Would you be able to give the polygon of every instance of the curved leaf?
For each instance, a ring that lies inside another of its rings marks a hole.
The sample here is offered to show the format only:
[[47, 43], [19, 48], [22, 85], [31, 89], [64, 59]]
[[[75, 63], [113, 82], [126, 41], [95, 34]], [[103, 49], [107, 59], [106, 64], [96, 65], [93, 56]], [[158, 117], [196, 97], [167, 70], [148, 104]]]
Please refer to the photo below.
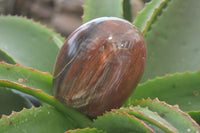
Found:
[[153, 80], [149, 80], [149, 81], [143, 84], [138, 85], [138, 86], [133, 93], [129, 99], [127, 100], [126, 105], [130, 103], [136, 99], [148, 98], [149, 96], [152, 100], [153, 99], [158, 97], [160, 100], [165, 101], [169, 104], [173, 105], [177, 104], [179, 105], [181, 110], [188, 111], [194, 110], [199, 111], [200, 111], [200, 84], [200, 71], [196, 71], [198, 72], [193, 72], [177, 73], [173, 75], [166, 75], [165, 77], [157, 78]]
[[114, 133], [112, 132], [119, 133], [132, 132], [150, 133], [154, 133], [154, 131], [150, 128], [142, 121], [133, 116], [130, 115], [126, 113], [120, 114], [122, 113], [107, 113], [102, 116], [97, 118], [92, 124], [91, 127], [94, 127], [100, 130], [106, 131], [108, 133]]
[[57, 43], [55, 43], [54, 38], [61, 40], [63, 43], [64, 39], [61, 36], [41, 25], [25, 18], [20, 17], [4, 16], [0, 16], [0, 49], [4, 51], [9, 55], [17, 62], [27, 67], [32, 67], [41, 71], [45, 71], [52, 73], [54, 65], [55, 60], [60, 46], [57, 46]]
[[24, 108], [30, 108], [32, 107], [32, 103], [24, 97], [12, 91], [12, 90], [0, 87], [0, 119], [2, 114], [7, 115], [8, 115], [13, 111], [19, 111], [23, 109]]
[[[162, 132], [171, 133], [173, 132], [178, 133], [178, 130], [169, 123], [164, 119], [161, 117], [155, 112], [153, 112], [147, 108], [142, 108], [139, 106], [135, 106], [137, 107], [123, 108], [114, 110], [111, 112], [118, 112], [123, 113], [125, 112], [138, 118], [139, 119], [144, 120], [142, 121], [150, 123], [147, 125], [152, 128], [152, 129], [156, 131], [157, 129], [158, 131], [156, 132]], [[162, 131], [161, 130], [159, 131], [158, 128], [162, 129]], [[150, 126], [153, 125], [155, 126]]]
[[44, 107], [37, 108], [25, 109], [20, 112], [11, 112], [13, 113], [9, 116], [5, 116], [5, 114], [0, 121], [0, 132], [3, 133], [20, 133], [24, 132], [29, 133], [42, 133], [46, 132], [51, 133], [62, 133], [67, 130], [76, 128], [70, 122], [70, 121], [54, 108], [53, 107], [49, 107], [43, 106]]
[[84, 115], [64, 105], [51, 96], [49, 95], [52, 95], [52, 76], [48, 73], [43, 73], [33, 69], [23, 67], [18, 64], [16, 65], [11, 65], [3, 63], [0, 63], [0, 73], [1, 71], [0, 78], [0, 86], [2, 87], [6, 87], [15, 89], [25, 93], [33, 96], [37, 98], [43, 102], [47, 103], [55, 107], [67, 116], [74, 120], [77, 125], [77, 127], [84, 127], [90, 123], [90, 120]]
[[153, 0], [147, 4], [146, 5], [144, 9], [140, 12], [138, 13], [136, 18], [133, 23], [136, 26], [142, 31], [145, 36], [146, 33], [148, 29], [149, 31], [150, 26], [154, 21], [161, 11], [166, 5], [169, 0]]
[[200, 0], [172, 0], [168, 2], [164, 10], [162, 10], [161, 15], [157, 17], [151, 26], [151, 29], [147, 32], [145, 37], [146, 39], [148, 51], [148, 56], [146, 68], [142, 80], [143, 83], [148, 79], [154, 78], [157, 76], [163, 76], [167, 73], [183, 72], [187, 70], [193, 71], [197, 71], [200, 67], [199, 56], [200, 58], [200, 47], [199, 43], [200, 39], [199, 37], [200, 27], [199, 25], [200, 21]]
[[18, 64], [14, 65], [10, 65], [2, 62], [0, 62], [0, 79], [8, 80], [14, 82], [19, 83], [28, 87], [35, 89], [39, 89], [50, 95], [53, 95], [52, 80], [53, 78], [50, 73], [47, 73], [41, 72], [31, 68], [26, 68]]
[[121, 18], [122, 16], [123, 9], [122, 8], [122, 0], [86, 0], [84, 8], [83, 23], [87, 23], [86, 22], [99, 17], [117, 17]]
[[197, 133], [200, 131], [200, 126], [187, 114], [183, 112], [179, 109], [177, 105], [176, 106], [172, 106], [165, 103], [166, 102], [161, 102], [157, 99], [152, 100], [150, 99], [144, 100], [144, 99], [139, 101], [137, 100], [132, 103], [133, 107], [134, 106], [140, 105], [142, 107], [146, 107], [150, 110], [154, 112], [157, 112], [161, 117], [167, 121], [176, 128], [177, 128], [180, 133], [192, 132]]
[[31, 95], [39, 99], [40, 100], [45, 102], [53, 106], [66, 116], [66, 117], [71, 118], [71, 123], [78, 128], [79, 127], [85, 127], [89, 125], [91, 121], [83, 114], [74, 110], [74, 109], [68, 107], [57, 100], [53, 97], [45, 93], [40, 90], [33, 89], [25, 86], [25, 85], [18, 84], [7, 80], [0, 80], [0, 87], [3, 87], [12, 88], [20, 91]]

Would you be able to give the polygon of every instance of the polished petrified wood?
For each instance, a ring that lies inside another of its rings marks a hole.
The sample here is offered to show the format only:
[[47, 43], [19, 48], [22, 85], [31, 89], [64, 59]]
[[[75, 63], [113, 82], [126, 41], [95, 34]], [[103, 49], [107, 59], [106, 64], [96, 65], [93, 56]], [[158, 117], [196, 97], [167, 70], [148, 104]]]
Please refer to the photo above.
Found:
[[146, 47], [144, 38], [139, 29], [127, 21], [122, 19], [111, 17], [103, 17], [91, 21], [83, 25], [70, 35], [61, 49], [57, 57], [56, 64], [54, 70], [54, 78], [53, 82], [54, 90], [54, 94], [57, 99], [69, 106], [91, 116], [96, 116], [112, 109], [120, 107], [131, 94], [141, 78], [143, 73], [146, 61]]

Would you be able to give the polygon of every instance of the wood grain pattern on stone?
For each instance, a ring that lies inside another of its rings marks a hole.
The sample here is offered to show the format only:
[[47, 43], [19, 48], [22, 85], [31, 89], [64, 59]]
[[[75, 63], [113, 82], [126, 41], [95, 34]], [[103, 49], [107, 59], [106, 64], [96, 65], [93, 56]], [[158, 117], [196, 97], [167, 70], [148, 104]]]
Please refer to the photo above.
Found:
[[139, 29], [127, 21], [122, 19], [111, 17], [103, 17], [91, 21], [81, 26], [69, 36], [58, 54], [54, 71], [54, 78], [53, 82], [54, 88], [54, 94], [57, 99], [69, 106], [91, 116], [97, 116], [114, 108], [119, 108], [131, 94], [138, 83], [143, 73], [146, 61], [146, 48], [145, 41], [142, 34]]

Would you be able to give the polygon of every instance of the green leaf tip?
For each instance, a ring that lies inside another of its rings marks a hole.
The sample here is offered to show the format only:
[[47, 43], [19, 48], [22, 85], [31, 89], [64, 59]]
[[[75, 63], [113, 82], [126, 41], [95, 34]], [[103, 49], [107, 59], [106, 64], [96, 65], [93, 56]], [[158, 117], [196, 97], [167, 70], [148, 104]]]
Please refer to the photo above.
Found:
[[144, 36], [146, 35], [146, 33], [149, 29], [151, 25], [155, 20], [161, 13], [163, 9], [164, 8], [165, 8], [167, 4], [170, 0], [153, 0], [151, 1], [145, 5], [144, 9], [140, 12], [137, 14], [136, 18], [133, 23], [135, 25], [142, 31]]

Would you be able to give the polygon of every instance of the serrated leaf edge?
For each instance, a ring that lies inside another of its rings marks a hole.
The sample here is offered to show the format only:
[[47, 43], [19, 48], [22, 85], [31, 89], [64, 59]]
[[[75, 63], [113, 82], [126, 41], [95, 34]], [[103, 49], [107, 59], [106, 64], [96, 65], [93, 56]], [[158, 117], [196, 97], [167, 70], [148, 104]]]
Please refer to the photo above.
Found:
[[[56, 31], [52, 28], [46, 26], [48, 25], [43, 24], [39, 21], [37, 21], [33, 18], [27, 18], [27, 16], [19, 15], [13, 15], [10, 14], [6, 15], [0, 15], [1, 18], [1, 16], [5, 17], [10, 18], [8, 17], [13, 18], [22, 18], [29, 21], [29, 22], [34, 23], [44, 28], [50, 32], [54, 32], [54, 34], [57, 36], [55, 37], [60, 36], [63, 41], [66, 40], [66, 37], [64, 37], [60, 34], [62, 33], [59, 33], [55, 32]], [[60, 50], [61, 46], [56, 43], [54, 44], [56, 44], [56, 47], [57, 45]], [[51, 37], [50, 35], [49, 39]], [[55, 43], [56, 41], [54, 40]]]
[[160, 80], [164, 78], [171, 77], [178, 75], [191, 74], [200, 73], [200, 69], [196, 70], [198, 71], [192, 72], [188, 70], [184, 71], [186, 72], [181, 73], [177, 72], [173, 74], [169, 74], [169, 73], [163, 76], [157, 76], [154, 78], [153, 79], [149, 79], [145, 82], [138, 85], [139, 86], [141, 86], [147, 84], [151, 82], [155, 82], [156, 80]]
[[[147, 31], [148, 31], [151, 25], [157, 17], [157, 15], [158, 17], [160, 12], [160, 15], [163, 8], [164, 7], [168, 4], [169, 1], [172, 1], [170, 0], [164, 0], [164, 1], [160, 3], [160, 5], [156, 8], [154, 10], [151, 16], [147, 21], [145, 25], [144, 29], [139, 29], [142, 30], [143, 35], [145, 36]], [[153, 4], [154, 1], [150, 1], [150, 2], [145, 4], [145, 7], [148, 7], [149, 5]], [[142, 11], [137, 14], [137, 16], [139, 16], [145, 12], [144, 8]], [[138, 25], [134, 23], [137, 21], [134, 21], [133, 24], [136, 25]], [[137, 17], [136, 18], [137, 20]]]
[[1, 63], [0, 61], [0, 65], [4, 65], [10, 67], [18, 67], [32, 71], [43, 75], [49, 76], [53, 78], [53, 76], [48, 72], [43, 72], [33, 68], [29, 67], [25, 67], [18, 63], [14, 64], [14, 65], [6, 63], [7, 62], [2, 61]]
[[149, 127], [146, 123], [136, 117], [132, 115], [127, 114], [129, 113], [123, 112], [125, 113], [115, 112], [111, 112], [113, 111], [109, 112], [108, 111], [106, 112], [101, 116], [97, 116], [97, 119], [95, 120], [100, 119], [104, 117], [106, 117], [112, 115], [118, 114], [119, 115], [126, 116], [130, 118], [134, 119], [140, 123], [142, 125], [148, 130], [152, 133], [155, 133], [155, 131]]
[[[167, 121], [163, 119], [168, 125], [163, 125], [166, 123], [161, 123], [163, 122], [156, 120], [158, 119], [155, 119], [151, 116], [149, 116], [144, 113], [143, 112], [136, 109], [134, 108], [138, 108], [141, 109], [143, 108], [139, 105], [131, 107], [127, 108], [123, 108], [125, 107], [120, 108], [120, 110], [137, 112], [137, 113], [146, 117], [145, 119], [140, 117], [136, 116], [133, 114], [136, 118], [147, 121], [152, 124], [156, 126], [160, 126], [157, 128], [159, 128], [166, 132], [173, 133], [177, 133], [177, 129], [176, 129]], [[145, 107], [147, 109], [159, 117], [162, 118], [157, 112], [154, 112]], [[115, 109], [117, 110], [111, 110], [115, 112], [116, 111], [117, 113], [119, 109]], [[151, 121], [148, 121], [148, 119], [151, 119]], [[167, 127], [170, 126], [171, 126], [171, 128]]]
[[[157, 98], [156, 98], [152, 100], [152, 99], [148, 97], [145, 101], [145, 99], [137, 100], [136, 98], [135, 102], [141, 102], [139, 101], [145, 102], [146, 101], [155, 102], [163, 104], [163, 106], [164, 106], [168, 107], [172, 109], [176, 109], [179, 113], [186, 117], [190, 122], [191, 120], [191, 122], [194, 126], [199, 127], [200, 130], [200, 128], [198, 124], [195, 122], [197, 121], [195, 121], [191, 118], [189, 114], [186, 113], [181, 110], [180, 109], [178, 105], [173, 105], [173, 106], [166, 103], [167, 102], [161, 101]], [[133, 103], [134, 105], [134, 102]]]
[[[20, 114], [18, 113], [28, 110], [30, 110], [35, 107], [33, 105], [30, 109], [24, 108], [20, 111], [19, 112], [15, 111], [12, 111], [10, 115], [8, 115], [2, 114], [1, 120], [2, 119], [6, 119], [12, 117], [13, 115]], [[40, 105], [39, 109], [41, 107]]]
[[75, 127], [83, 127], [88, 126], [91, 122], [85, 115], [63, 104], [57, 100], [56, 99], [55, 97], [51, 96], [39, 89], [33, 89], [24, 85], [9, 81], [10, 80], [1, 80], [0, 78], [0, 86], [2, 87], [6, 87], [18, 90], [20, 91], [31, 95], [53, 106], [61, 112], [66, 116], [70, 118], [71, 118], [71, 124], [72, 122]]

